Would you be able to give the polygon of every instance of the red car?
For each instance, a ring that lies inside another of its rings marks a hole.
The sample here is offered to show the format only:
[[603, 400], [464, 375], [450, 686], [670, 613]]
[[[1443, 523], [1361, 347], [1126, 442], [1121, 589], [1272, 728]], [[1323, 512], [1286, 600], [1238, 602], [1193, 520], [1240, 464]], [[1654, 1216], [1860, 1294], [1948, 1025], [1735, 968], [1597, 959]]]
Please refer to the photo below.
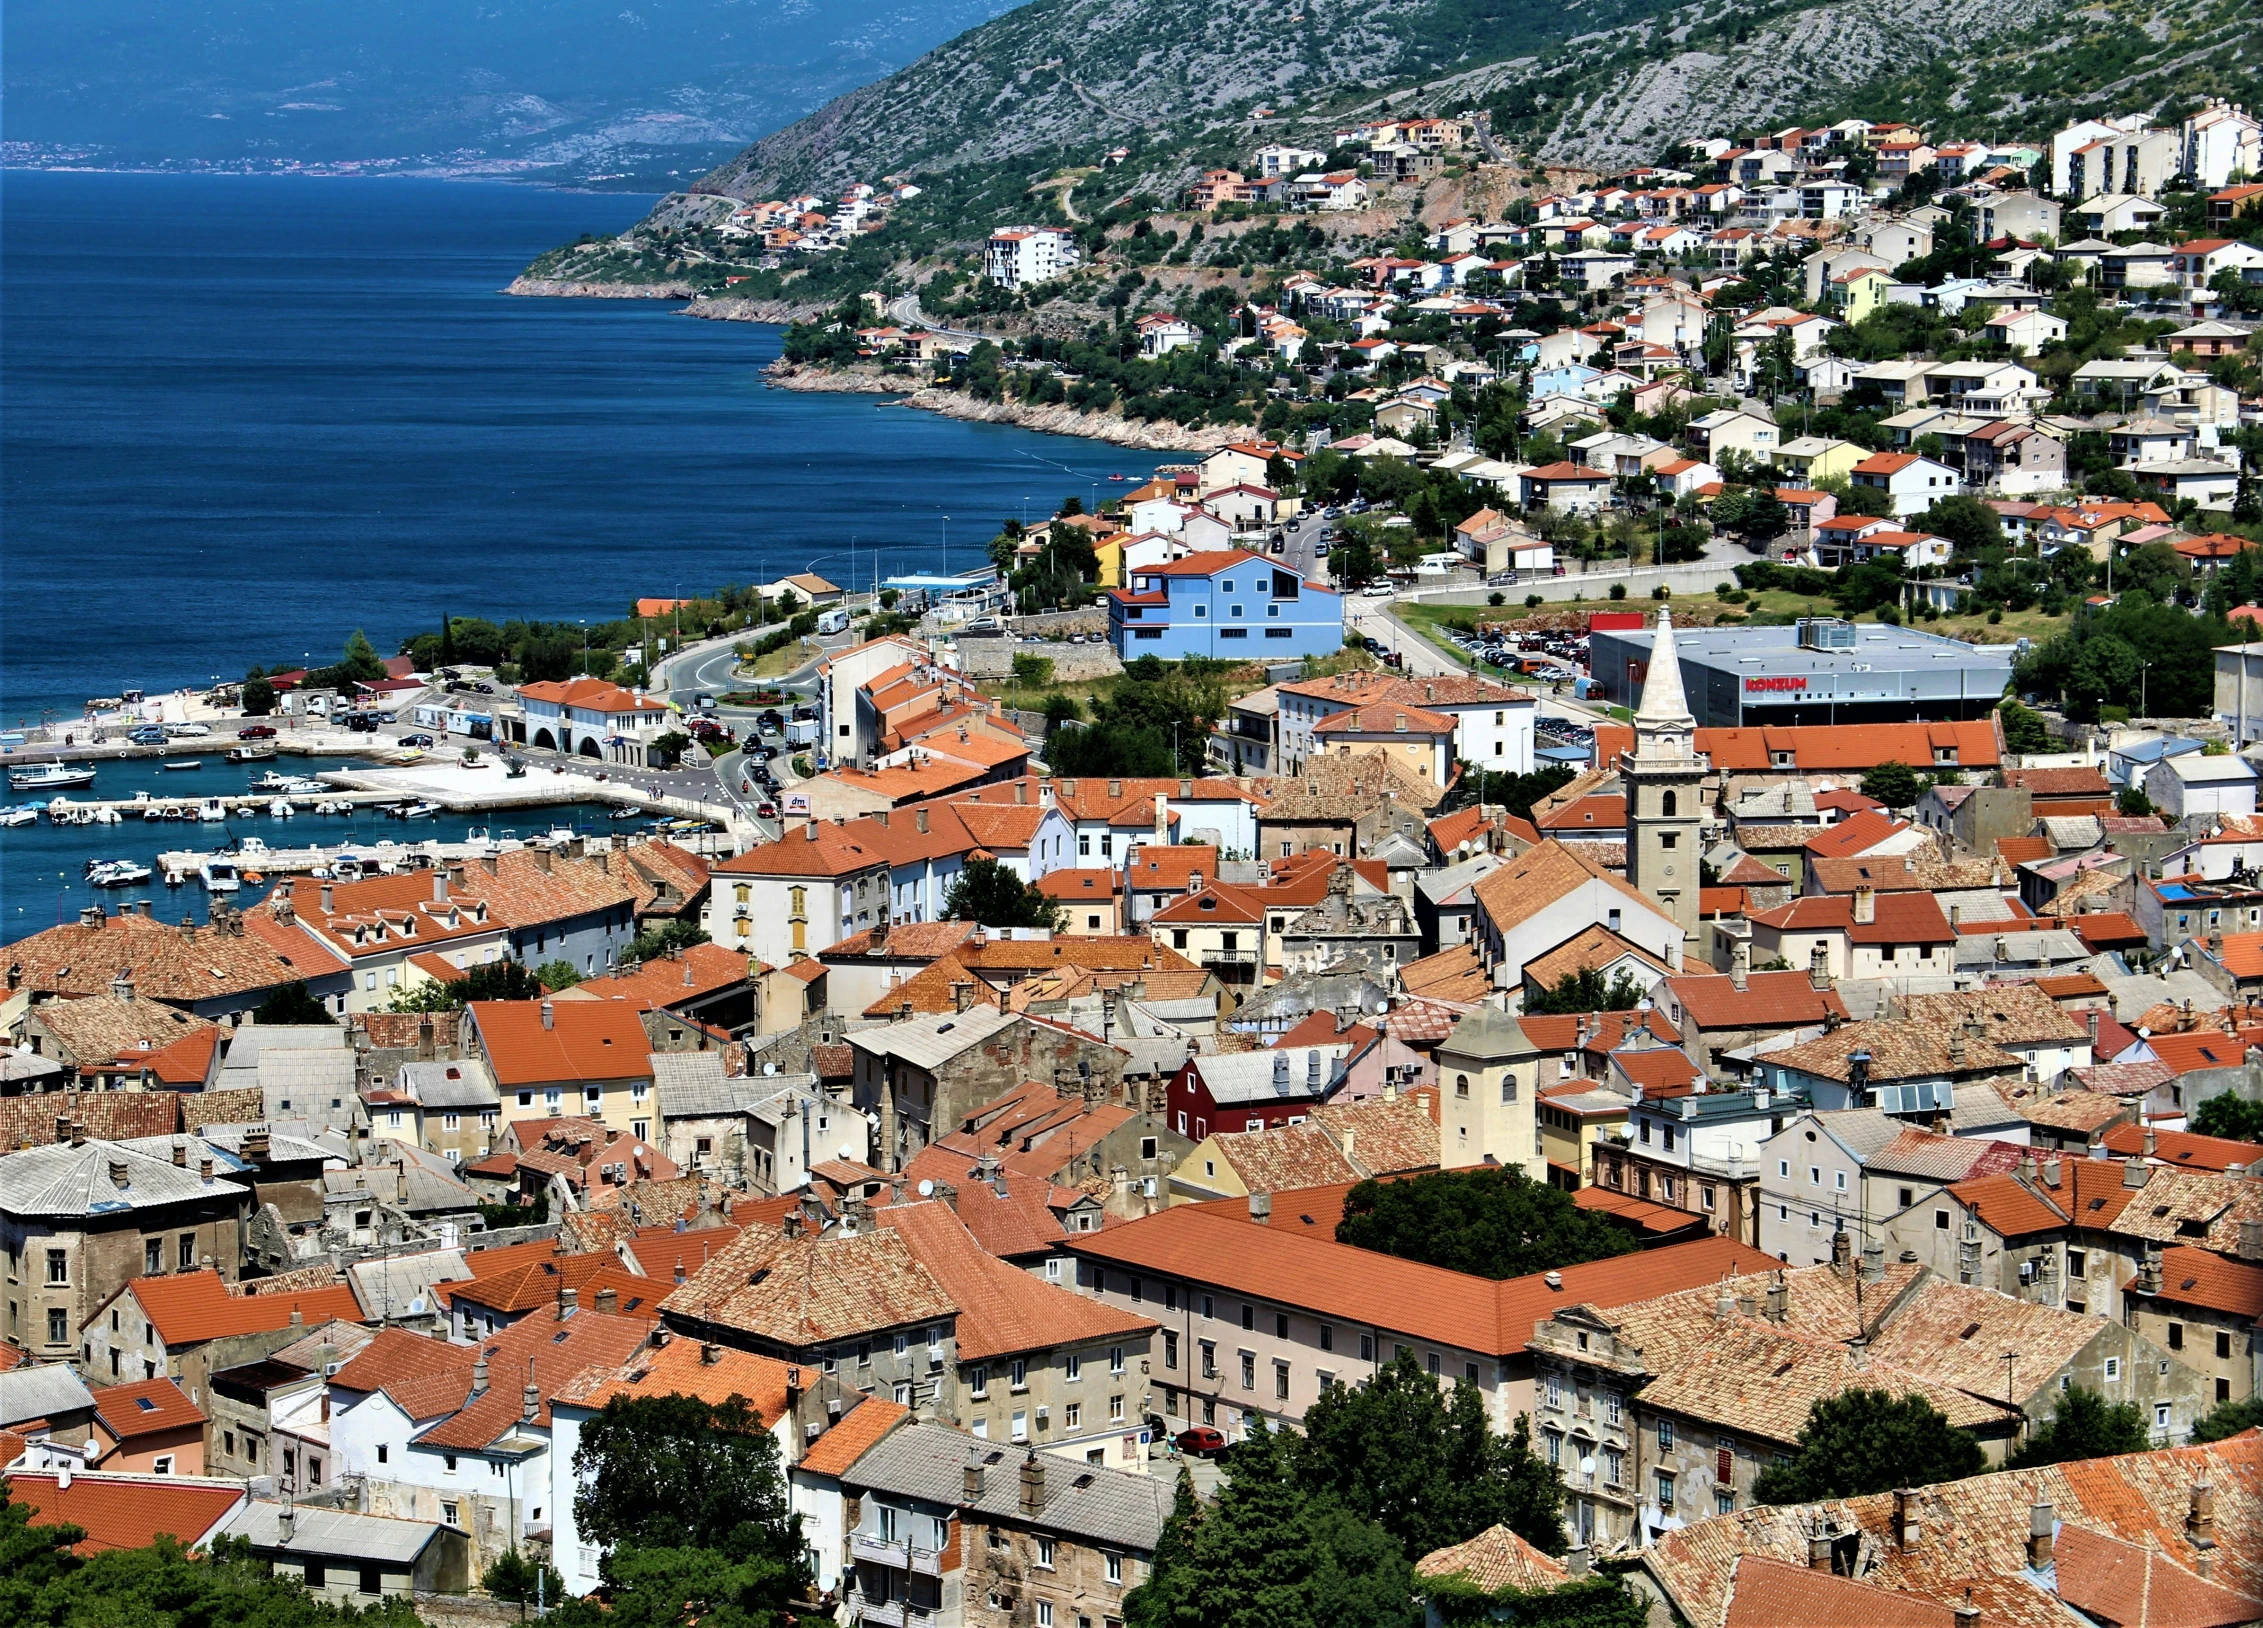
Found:
[[272, 726], [261, 724], [253, 724], [237, 730], [237, 739], [263, 739], [275, 737], [278, 731]]
[[1177, 1447], [1183, 1452], [1198, 1457], [1211, 1457], [1224, 1450], [1228, 1444], [1221, 1432], [1214, 1428], [1197, 1426], [1183, 1431], [1175, 1438]]

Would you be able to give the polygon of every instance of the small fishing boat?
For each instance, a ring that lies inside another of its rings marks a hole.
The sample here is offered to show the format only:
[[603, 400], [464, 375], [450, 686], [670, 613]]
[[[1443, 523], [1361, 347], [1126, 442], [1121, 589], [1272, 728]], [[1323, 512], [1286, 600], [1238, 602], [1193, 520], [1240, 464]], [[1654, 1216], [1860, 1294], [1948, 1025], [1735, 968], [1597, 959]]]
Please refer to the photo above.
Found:
[[223, 822], [228, 816], [227, 806], [217, 798], [205, 799], [198, 807], [196, 818], [202, 822]]
[[109, 860], [89, 863], [86, 879], [92, 886], [108, 888], [139, 885], [150, 880], [152, 873], [151, 867], [131, 860]]
[[286, 820], [292, 817], [293, 811], [292, 806], [286, 798], [277, 798], [270, 803], [268, 812], [273, 819]]
[[277, 751], [272, 745], [240, 745], [228, 749], [224, 754], [225, 761], [234, 764], [241, 764], [274, 760]]
[[11, 771], [8, 778], [11, 788], [17, 790], [58, 790], [91, 785], [96, 778], [96, 770], [91, 766], [57, 763], [45, 763]]
[[436, 817], [441, 811], [440, 804], [427, 800], [418, 800], [395, 805], [387, 811], [390, 817], [406, 821]]
[[207, 859], [200, 865], [198, 873], [201, 882], [209, 893], [233, 893], [241, 888], [240, 872], [233, 861], [216, 856]]
[[40, 812], [35, 808], [21, 805], [0, 808], [0, 828], [15, 828], [36, 824]]
[[161, 763], [160, 768], [161, 772], [175, 773], [200, 771], [203, 766], [202, 759], [167, 760]]

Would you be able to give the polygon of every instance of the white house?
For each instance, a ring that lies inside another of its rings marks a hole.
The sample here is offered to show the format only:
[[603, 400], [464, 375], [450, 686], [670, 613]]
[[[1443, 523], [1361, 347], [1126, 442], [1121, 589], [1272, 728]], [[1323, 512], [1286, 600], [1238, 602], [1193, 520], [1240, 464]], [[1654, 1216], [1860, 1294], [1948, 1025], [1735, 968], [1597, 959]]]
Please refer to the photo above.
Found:
[[1849, 477], [1853, 485], [1885, 491], [1892, 497], [1896, 516], [1906, 518], [1924, 512], [1937, 499], [1961, 494], [1963, 487], [1961, 476], [1951, 467], [1936, 460], [1911, 453], [1878, 453], [1856, 464]]
[[991, 281], [1007, 288], [1019, 288], [1058, 276], [1080, 263], [1083, 255], [1072, 234], [1063, 229], [1048, 227], [1008, 228], [991, 234], [987, 247], [986, 270]]
[[596, 678], [585, 677], [562, 681], [539, 681], [518, 688], [521, 717], [505, 720], [506, 728], [519, 743], [542, 749], [640, 767], [647, 766], [650, 742], [667, 731], [673, 714], [665, 704]]
[[2197, 814], [2252, 816], [2256, 811], [2257, 771], [2238, 755], [2209, 756], [2204, 753], [2187, 753], [2164, 759], [2152, 766], [2145, 778], [2145, 793], [2172, 822]]

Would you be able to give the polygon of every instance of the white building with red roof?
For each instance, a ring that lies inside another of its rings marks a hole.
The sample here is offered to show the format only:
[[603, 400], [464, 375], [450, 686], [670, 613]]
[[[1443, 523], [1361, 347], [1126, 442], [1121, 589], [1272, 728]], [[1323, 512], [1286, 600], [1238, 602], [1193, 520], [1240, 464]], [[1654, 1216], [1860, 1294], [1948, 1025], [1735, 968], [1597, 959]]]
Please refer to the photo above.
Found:
[[673, 714], [665, 704], [597, 678], [583, 677], [562, 681], [540, 681], [520, 686], [517, 695], [519, 710], [515, 717], [506, 707], [498, 720], [509, 738], [519, 744], [639, 767], [649, 766], [649, 743], [666, 731]]

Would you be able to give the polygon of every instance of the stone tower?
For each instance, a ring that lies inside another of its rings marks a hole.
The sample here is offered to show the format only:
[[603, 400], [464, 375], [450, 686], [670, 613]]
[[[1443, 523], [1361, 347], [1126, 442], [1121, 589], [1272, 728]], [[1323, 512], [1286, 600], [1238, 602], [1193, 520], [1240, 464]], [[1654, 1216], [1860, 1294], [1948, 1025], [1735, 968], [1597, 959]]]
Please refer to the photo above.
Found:
[[1685, 947], [1694, 947], [1700, 915], [1700, 792], [1711, 765], [1694, 747], [1695, 721], [1687, 706], [1669, 611], [1661, 611], [1639, 705], [1633, 717], [1634, 745], [1618, 762], [1627, 797], [1628, 820], [1627, 879], [1681, 926]]

